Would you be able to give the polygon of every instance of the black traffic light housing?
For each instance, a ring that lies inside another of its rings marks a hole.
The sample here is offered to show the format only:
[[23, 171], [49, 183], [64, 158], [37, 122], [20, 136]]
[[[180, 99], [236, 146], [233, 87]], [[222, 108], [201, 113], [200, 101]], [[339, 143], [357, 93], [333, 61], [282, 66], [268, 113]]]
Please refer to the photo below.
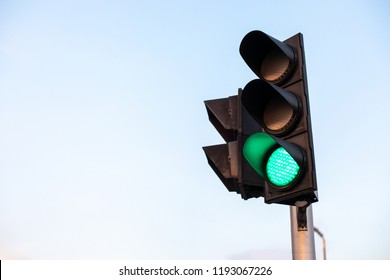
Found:
[[243, 199], [256, 198], [264, 195], [264, 179], [258, 174], [253, 169], [246, 160], [242, 157], [242, 146], [248, 136], [261, 128], [243, 108], [241, 104], [241, 88], [237, 95], [219, 99], [205, 101], [205, 104], [210, 122], [211, 122], [226, 142], [225, 144], [202, 147], [205, 153], [209, 164], [228, 190], [240, 194]]
[[[262, 131], [265, 135], [256, 138], [265, 140], [269, 143], [269, 151], [257, 162], [256, 155], [245, 156], [254, 169], [265, 178], [264, 198], [266, 203], [276, 203], [293, 205], [298, 201], [305, 201], [311, 203], [318, 201], [316, 176], [309, 104], [307, 80], [304, 54], [303, 37], [300, 33], [282, 42], [260, 31], [252, 31], [243, 38], [240, 47], [240, 53], [244, 60], [250, 68], [259, 78], [248, 83], [244, 88], [242, 94], [242, 105], [261, 127], [257, 132]], [[265, 170], [268, 166], [266, 161], [278, 147], [283, 147], [299, 167], [299, 173], [294, 181], [283, 187], [275, 186]], [[261, 149], [265, 148], [262, 142], [251, 141]]]

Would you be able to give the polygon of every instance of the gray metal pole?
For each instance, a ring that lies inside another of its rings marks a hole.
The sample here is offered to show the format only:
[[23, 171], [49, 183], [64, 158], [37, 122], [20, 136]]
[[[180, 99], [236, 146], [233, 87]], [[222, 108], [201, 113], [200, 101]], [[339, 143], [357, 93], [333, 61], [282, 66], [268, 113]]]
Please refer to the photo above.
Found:
[[322, 242], [323, 258], [325, 260], [327, 259], [326, 252], [326, 243], [325, 238], [323, 234], [318, 228], [314, 227], [314, 231], [321, 237]]
[[315, 250], [314, 233], [313, 221], [312, 206], [306, 206], [304, 202], [299, 206], [299, 202], [297, 206], [290, 206], [291, 233], [292, 249], [292, 254], [293, 260], [315, 260], [316, 258]]

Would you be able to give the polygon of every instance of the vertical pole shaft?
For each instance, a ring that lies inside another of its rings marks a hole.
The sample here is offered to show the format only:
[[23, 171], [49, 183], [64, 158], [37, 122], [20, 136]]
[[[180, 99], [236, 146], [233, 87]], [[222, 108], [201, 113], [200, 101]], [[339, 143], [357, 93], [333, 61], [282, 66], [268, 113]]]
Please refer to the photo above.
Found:
[[293, 260], [316, 260], [314, 237], [314, 229], [313, 222], [312, 205], [306, 207], [290, 206], [291, 235], [292, 247], [292, 254]]

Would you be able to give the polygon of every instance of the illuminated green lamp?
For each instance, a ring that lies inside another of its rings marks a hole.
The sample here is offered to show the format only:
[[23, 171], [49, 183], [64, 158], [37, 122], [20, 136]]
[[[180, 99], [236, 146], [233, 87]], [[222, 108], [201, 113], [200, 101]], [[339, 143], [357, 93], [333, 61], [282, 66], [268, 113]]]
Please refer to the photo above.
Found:
[[280, 190], [290, 188], [300, 175], [301, 168], [296, 161], [285, 148], [280, 146], [271, 136], [265, 133], [260, 132], [252, 135], [244, 142], [243, 151], [244, 156], [257, 173], [267, 180], [273, 187]]
[[297, 163], [291, 156], [283, 147], [279, 147], [274, 151], [268, 159], [266, 166], [266, 172], [267, 176], [271, 183], [277, 187], [281, 187], [282, 188], [288, 186], [298, 177], [300, 169], [299, 165]]

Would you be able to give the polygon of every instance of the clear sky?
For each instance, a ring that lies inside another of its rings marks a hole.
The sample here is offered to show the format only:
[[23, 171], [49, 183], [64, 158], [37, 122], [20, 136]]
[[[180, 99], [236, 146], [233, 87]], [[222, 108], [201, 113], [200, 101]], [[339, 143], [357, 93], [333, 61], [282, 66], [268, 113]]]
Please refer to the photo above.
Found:
[[[291, 259], [289, 207], [281, 205], [265, 205], [262, 198], [243, 201], [238, 194], [228, 192], [208, 165], [201, 147], [224, 142], [208, 120], [203, 101], [235, 95], [237, 90], [255, 77], [237, 52], [242, 38], [251, 30], [261, 30], [282, 41], [301, 31], [304, 36], [320, 201], [313, 205], [314, 223], [326, 236], [328, 259], [390, 259], [390, 188], [389, 175], [390, 67], [390, 5], [388, 1], [132, 1], [49, 1], [3, 0], [0, 4], [0, 257], [15, 259]], [[321, 259], [320, 241], [317, 237], [317, 257]]]

